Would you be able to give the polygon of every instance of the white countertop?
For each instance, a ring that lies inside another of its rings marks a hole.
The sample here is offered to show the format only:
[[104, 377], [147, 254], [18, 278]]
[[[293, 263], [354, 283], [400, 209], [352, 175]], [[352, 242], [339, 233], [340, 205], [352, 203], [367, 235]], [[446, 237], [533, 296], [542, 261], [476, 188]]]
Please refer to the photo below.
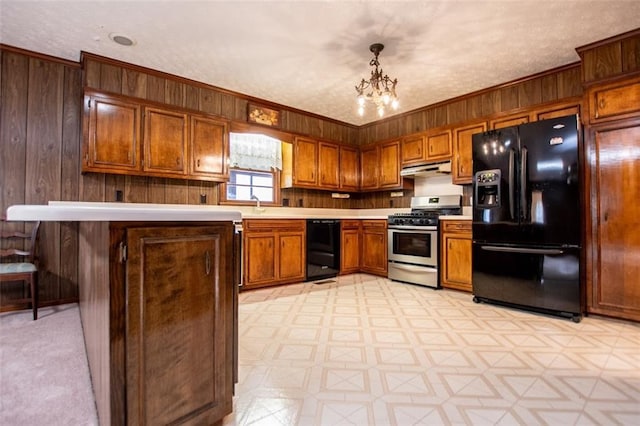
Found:
[[[258, 209], [253, 206], [235, 206], [201, 205], [99, 202], [51, 201], [46, 205], [15, 205], [7, 208], [7, 220], [20, 221], [191, 221], [220, 221], [248, 219], [300, 219], [313, 218], [352, 219], [385, 219], [392, 214], [410, 212], [410, 208], [354, 209], [305, 208], [289, 207], [262, 207]], [[464, 207], [463, 215], [441, 216], [441, 219], [471, 220], [471, 215]]]
[[16, 205], [8, 207], [6, 216], [8, 221], [239, 221], [242, 217], [241, 212], [237, 210], [221, 210], [204, 206], [193, 206], [158, 204], [105, 203], [59, 202], [51, 202], [47, 205]]

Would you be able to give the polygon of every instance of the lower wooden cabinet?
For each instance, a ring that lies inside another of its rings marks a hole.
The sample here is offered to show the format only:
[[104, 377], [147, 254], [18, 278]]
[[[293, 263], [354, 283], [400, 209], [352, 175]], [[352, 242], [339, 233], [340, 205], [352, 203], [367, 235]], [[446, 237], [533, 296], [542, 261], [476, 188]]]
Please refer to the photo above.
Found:
[[341, 220], [341, 247], [340, 274], [347, 274], [359, 272], [360, 268], [361, 238], [361, 220]]
[[233, 223], [165, 223], [81, 222], [79, 227], [81, 259], [79, 267], [80, 307], [93, 388], [101, 424], [121, 425], [164, 424], [216, 424], [232, 410], [235, 335], [233, 329]]
[[248, 289], [288, 283], [304, 281], [305, 277], [306, 256], [305, 247], [305, 234], [306, 224], [305, 220], [288, 220], [250, 219], [243, 222], [244, 254], [244, 272], [243, 289]]
[[387, 255], [387, 220], [362, 220], [362, 255], [360, 264], [361, 266], [360, 271], [387, 277], [388, 256]]
[[443, 220], [441, 223], [441, 285], [445, 288], [449, 288], [471, 292], [472, 288], [472, 224], [470, 220]]

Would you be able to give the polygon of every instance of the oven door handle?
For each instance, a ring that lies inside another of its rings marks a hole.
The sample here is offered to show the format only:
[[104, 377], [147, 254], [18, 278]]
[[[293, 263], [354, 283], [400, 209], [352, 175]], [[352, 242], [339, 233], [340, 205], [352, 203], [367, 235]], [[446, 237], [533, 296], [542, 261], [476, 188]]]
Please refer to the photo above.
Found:
[[[424, 272], [425, 270], [425, 266], [418, 266], [405, 264], [397, 263], [393, 263], [393, 267], [397, 269], [406, 271], [411, 272]], [[434, 272], [435, 274], [436, 270], [434, 267]]]
[[414, 230], [423, 231], [437, 231], [437, 227], [435, 226], [398, 226], [388, 225], [387, 228], [388, 230], [405, 231], [416, 231]]

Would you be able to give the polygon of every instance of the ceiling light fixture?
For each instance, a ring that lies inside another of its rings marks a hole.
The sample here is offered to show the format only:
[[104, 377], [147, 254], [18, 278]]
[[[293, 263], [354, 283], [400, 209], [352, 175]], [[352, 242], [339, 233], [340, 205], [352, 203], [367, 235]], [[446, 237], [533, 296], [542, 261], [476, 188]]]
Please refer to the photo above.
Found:
[[369, 49], [375, 55], [368, 65], [375, 67], [371, 72], [371, 76], [369, 80], [363, 79], [355, 88], [357, 92], [358, 112], [360, 116], [364, 115], [365, 100], [368, 99], [374, 103], [379, 117], [384, 117], [385, 110], [389, 105], [396, 111], [399, 105], [397, 94], [395, 90], [397, 83], [397, 79], [391, 79], [387, 74], [383, 75], [383, 70], [379, 66], [378, 56], [385, 46], [379, 42], [371, 45]]
[[123, 46], [131, 46], [135, 44], [135, 41], [131, 38], [122, 34], [113, 33], [109, 34], [109, 36], [112, 41]]

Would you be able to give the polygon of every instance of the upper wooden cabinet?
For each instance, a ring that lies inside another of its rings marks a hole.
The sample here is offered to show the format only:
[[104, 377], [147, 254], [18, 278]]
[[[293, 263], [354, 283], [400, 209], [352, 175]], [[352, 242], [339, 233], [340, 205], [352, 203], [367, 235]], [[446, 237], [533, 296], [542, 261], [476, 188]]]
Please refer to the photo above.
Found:
[[303, 187], [316, 187], [318, 183], [318, 175], [317, 171], [318, 165], [318, 144], [316, 140], [301, 137], [297, 137], [294, 142], [293, 173], [293, 182], [294, 186]]
[[400, 175], [400, 140], [380, 144], [380, 164], [379, 187], [384, 189], [389, 188], [397, 188], [401, 186], [402, 178]]
[[498, 129], [524, 124], [530, 122], [530, 111], [523, 111], [523, 112], [506, 116], [495, 118], [489, 121], [489, 128], [493, 130]]
[[95, 94], [86, 94], [84, 98], [83, 140], [82, 149], [82, 171], [112, 171], [116, 170], [121, 173], [136, 172], [141, 171], [141, 165], [139, 148], [141, 129], [141, 105], [121, 99]]
[[191, 145], [189, 174], [194, 175], [216, 178], [222, 180], [227, 180], [229, 175], [228, 162], [229, 154], [228, 127], [225, 121], [217, 120], [206, 117], [196, 116], [192, 116], [190, 122], [190, 137]]
[[370, 146], [363, 147], [360, 152], [360, 161], [361, 183], [360, 188], [363, 190], [373, 190], [379, 188], [379, 171], [380, 166], [379, 161], [379, 145], [368, 145]]
[[340, 182], [339, 189], [347, 191], [357, 191], [359, 188], [359, 154], [357, 148], [344, 146], [340, 146], [339, 155], [339, 166]]
[[340, 149], [339, 145], [323, 142], [318, 143], [318, 150], [319, 154], [318, 163], [319, 186], [323, 188], [332, 189], [338, 189], [339, 185], [340, 164], [339, 160], [340, 156]]
[[480, 122], [453, 129], [453, 138], [454, 152], [452, 162], [452, 181], [456, 184], [467, 184], [472, 183], [473, 176], [472, 153], [472, 134], [481, 133], [487, 130], [487, 122]]
[[589, 120], [593, 123], [615, 119], [626, 118], [636, 116], [640, 114], [640, 78], [635, 78], [604, 85], [594, 86], [587, 90], [587, 96], [589, 108]]
[[144, 148], [143, 171], [169, 175], [186, 175], [187, 169], [186, 159], [187, 155], [187, 142], [188, 132], [187, 123], [188, 119], [187, 114], [158, 108], [152, 108], [144, 107], [144, 133], [143, 144]]
[[436, 130], [408, 136], [402, 139], [401, 149], [402, 165], [403, 167], [423, 164], [429, 162], [445, 161], [451, 158], [452, 150], [451, 131], [447, 129], [436, 129]]
[[179, 109], [162, 107], [149, 102], [116, 95], [107, 95], [99, 92], [87, 91], [84, 98], [84, 106], [82, 156], [82, 171], [202, 180], [221, 181], [228, 179], [228, 157], [229, 153], [228, 128], [225, 121], [198, 114], [192, 114]]

